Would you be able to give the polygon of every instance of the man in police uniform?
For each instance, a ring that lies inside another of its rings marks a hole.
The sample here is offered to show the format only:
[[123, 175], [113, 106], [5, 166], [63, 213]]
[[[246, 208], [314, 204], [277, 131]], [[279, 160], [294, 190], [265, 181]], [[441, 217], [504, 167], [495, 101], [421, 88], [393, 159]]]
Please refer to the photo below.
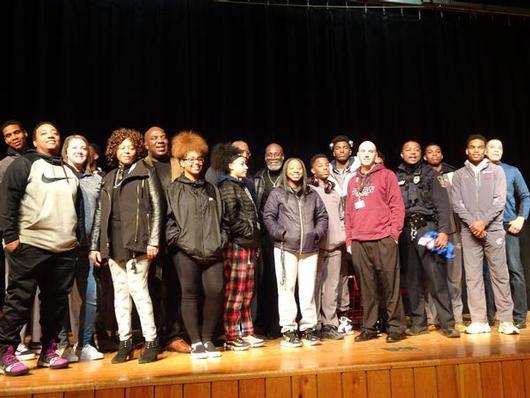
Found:
[[400, 247], [401, 263], [405, 273], [405, 282], [408, 294], [412, 324], [406, 331], [407, 335], [412, 336], [428, 333], [427, 317], [425, 312], [424, 281], [429, 284], [432, 296], [440, 321], [442, 334], [451, 338], [459, 337], [460, 333], [454, 329], [455, 323], [447, 283], [446, 263], [444, 257], [427, 249], [424, 245], [420, 245], [422, 236], [427, 232], [434, 231], [438, 233], [434, 243], [437, 249], [442, 249], [447, 246], [450, 229], [450, 209], [448, 196], [443, 177], [439, 178], [432, 168], [423, 162], [421, 158], [422, 153], [420, 143], [413, 141], [408, 141], [402, 146], [401, 155], [403, 162], [398, 168], [397, 173], [405, 207], [405, 227], [400, 239]]

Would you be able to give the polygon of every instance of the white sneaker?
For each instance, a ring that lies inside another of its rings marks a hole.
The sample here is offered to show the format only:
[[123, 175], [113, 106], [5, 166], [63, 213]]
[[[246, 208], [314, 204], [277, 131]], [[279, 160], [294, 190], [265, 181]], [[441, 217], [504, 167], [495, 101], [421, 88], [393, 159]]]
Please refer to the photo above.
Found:
[[491, 329], [488, 323], [474, 322], [473, 322], [465, 328], [465, 333], [470, 334], [490, 333]]
[[96, 348], [89, 344], [87, 344], [81, 349], [79, 357], [80, 360], [97, 360], [102, 359], [104, 358], [104, 354], [98, 351]]
[[341, 316], [339, 320], [338, 332], [347, 335], [351, 335], [354, 333], [353, 328], [353, 324], [351, 320], [347, 317], [345, 316]]
[[79, 358], [75, 353], [75, 351], [73, 347], [69, 346], [67, 347], [66, 347], [60, 356], [63, 358], [67, 359], [69, 363], [79, 362]]
[[251, 345], [252, 348], [260, 347], [264, 345], [265, 341], [262, 339], [252, 335], [248, 335], [250, 336], [246, 336], [242, 337], [243, 340]]
[[520, 332], [518, 328], [514, 326], [515, 325], [511, 322], [500, 322], [498, 329], [499, 333], [510, 335], [513, 335], [521, 333]]
[[15, 354], [16, 358], [20, 361], [32, 360], [36, 358], [36, 356], [34, 352], [30, 350], [29, 349], [25, 344], [21, 343], [20, 343], [17, 348]]

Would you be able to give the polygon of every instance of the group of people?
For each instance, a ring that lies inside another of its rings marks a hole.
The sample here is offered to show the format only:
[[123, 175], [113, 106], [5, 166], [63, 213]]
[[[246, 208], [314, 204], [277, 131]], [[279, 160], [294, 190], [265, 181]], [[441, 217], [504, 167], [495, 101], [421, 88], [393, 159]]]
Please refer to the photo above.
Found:
[[[319, 345], [323, 339], [339, 340], [352, 333], [349, 275], [355, 274], [362, 296], [363, 326], [355, 341], [367, 341], [386, 331], [388, 344], [429, 331], [429, 324], [439, 324], [441, 333], [452, 339], [461, 333], [490, 333], [490, 323], [497, 317], [499, 333], [516, 334], [526, 326], [527, 300], [518, 236], [530, 209], [530, 195], [518, 168], [501, 163], [502, 143], [476, 134], [468, 138], [465, 165], [459, 171], [444, 163], [440, 146], [431, 143], [423, 152], [418, 142], [407, 141], [400, 150], [403, 161], [395, 173], [387, 168], [374, 143], [365, 140], [353, 156], [353, 143], [347, 136], [336, 136], [330, 144], [332, 161], [323, 152], [312, 157], [308, 172], [301, 158], [285, 159], [283, 148], [274, 142], [265, 148], [265, 167], [251, 177], [247, 164], [252, 152], [243, 140], [214, 145], [208, 170], [204, 170], [209, 148], [204, 138], [195, 131], [181, 131], [170, 140], [163, 129], [154, 126], [141, 135], [137, 130], [121, 128], [111, 133], [104, 152], [110, 171], [104, 173], [97, 165], [98, 150], [81, 134], [62, 139], [54, 123], [42, 122], [33, 129], [31, 149], [28, 134], [20, 122], [11, 119], [1, 127], [9, 153], [0, 163], [0, 223], [5, 255], [6, 292], [0, 322], [0, 373], [15, 376], [30, 372], [23, 360], [36, 357], [24, 344], [29, 320], [41, 324], [38, 367], [63, 368], [73, 361], [104, 358], [96, 343], [106, 338], [106, 331], [93, 333], [101, 297], [112, 293], [120, 345], [111, 361], [118, 364], [134, 357], [133, 302], [138, 315], [144, 344], [138, 363], [154, 362], [162, 349], [186, 353], [197, 359], [222, 356], [214, 343], [219, 334], [224, 335], [224, 348], [239, 351], [265, 345], [264, 336], [281, 337], [281, 346]], [[463, 326], [462, 281], [464, 270], [471, 324]], [[109, 269], [113, 288], [103, 292], [96, 276], [101, 269]], [[406, 287], [406, 301], [401, 294], [401, 288]]]

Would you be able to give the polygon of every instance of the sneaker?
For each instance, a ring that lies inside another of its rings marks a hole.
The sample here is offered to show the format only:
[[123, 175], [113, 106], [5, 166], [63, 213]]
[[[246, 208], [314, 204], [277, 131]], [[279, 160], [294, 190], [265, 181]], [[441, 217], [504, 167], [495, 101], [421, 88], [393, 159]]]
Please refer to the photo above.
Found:
[[464, 323], [455, 323], [455, 326], [454, 327], [457, 331], [462, 333], [465, 332], [466, 326], [465, 327]]
[[324, 325], [323, 324], [321, 333], [322, 339], [335, 340], [340, 340], [344, 338], [343, 334], [339, 332], [337, 327], [333, 325]]
[[38, 367], [48, 367], [51, 369], [57, 369], [64, 368], [68, 367], [69, 363], [68, 359], [61, 356], [57, 353], [57, 346], [55, 342], [49, 344], [47, 349], [42, 351], [39, 357], [37, 364]]
[[227, 340], [225, 344], [225, 350], [242, 351], [247, 350], [252, 347], [251, 343], [240, 337], [236, 337], [235, 339], [231, 340]]
[[354, 333], [353, 328], [353, 324], [350, 318], [349, 318], [345, 316], [340, 316], [339, 321], [338, 332], [343, 334], [346, 335], [351, 335]]
[[209, 355], [208, 355], [202, 342], [192, 343], [190, 353], [192, 357], [193, 358], [197, 359], [201, 359], [208, 358]]
[[166, 350], [169, 351], [181, 353], [190, 353], [190, 349], [191, 349], [189, 344], [181, 338], [178, 338], [173, 340], [167, 345]]
[[372, 339], [376, 339], [378, 337], [378, 333], [376, 332], [369, 331], [365, 330], [363, 330], [359, 335], [355, 336], [354, 341], [357, 342], [362, 342], [367, 341]]
[[76, 355], [75, 350], [73, 347], [69, 346], [65, 347], [62, 351], [62, 355], [60, 352], [62, 350], [58, 350], [58, 354], [62, 357], [68, 360], [69, 363], [79, 362], [79, 357]]
[[203, 344], [206, 353], [208, 357], [213, 358], [219, 357], [221, 356], [221, 352], [217, 350], [216, 346], [214, 345], [212, 341], [208, 341]]
[[19, 376], [27, 374], [29, 371], [29, 367], [19, 361], [16, 356], [13, 347], [9, 346], [4, 354], [0, 358], [0, 373], [9, 376]]
[[518, 328], [514, 326], [515, 325], [511, 322], [500, 322], [498, 329], [499, 333], [510, 335], [520, 334], [520, 332]]
[[303, 332], [302, 337], [303, 341], [307, 344], [312, 346], [315, 345], [320, 345], [321, 341], [315, 328], [309, 328]]
[[429, 332], [428, 326], [416, 325], [414, 325], [409, 328], [406, 329], [405, 334], [408, 336], [417, 336], [423, 334], [428, 334]]
[[80, 352], [79, 359], [82, 360], [97, 360], [102, 359], [104, 358], [104, 354], [100, 352], [93, 346], [89, 344], [85, 344], [87, 345], [84, 345]]
[[448, 338], [459, 338], [460, 336], [460, 332], [456, 330], [457, 329], [453, 327], [449, 327], [447, 328], [441, 328], [440, 330], [443, 335]]
[[21, 343], [20, 343], [17, 348], [15, 352], [15, 354], [16, 358], [20, 361], [32, 360], [36, 357], [35, 353], [28, 348], [25, 344]]
[[522, 321], [518, 322], [515, 322], [514, 325], [516, 328], [521, 329], [526, 329], [527, 327], [526, 321]]
[[254, 335], [247, 335], [249, 336], [244, 336], [242, 339], [248, 343], [249, 343], [252, 348], [262, 347], [263, 346], [265, 342], [263, 339], [259, 338]]
[[283, 338], [281, 342], [281, 346], [285, 347], [289, 347], [293, 348], [300, 347], [303, 345], [298, 336], [298, 334], [295, 330], [291, 330], [284, 333], [283, 334]]
[[470, 334], [490, 333], [491, 329], [488, 323], [487, 322], [481, 323], [483, 322], [473, 322], [465, 328], [465, 333]]
[[42, 346], [40, 342], [30, 342], [28, 348], [32, 351], [37, 355], [41, 355], [40, 354], [42, 350]]

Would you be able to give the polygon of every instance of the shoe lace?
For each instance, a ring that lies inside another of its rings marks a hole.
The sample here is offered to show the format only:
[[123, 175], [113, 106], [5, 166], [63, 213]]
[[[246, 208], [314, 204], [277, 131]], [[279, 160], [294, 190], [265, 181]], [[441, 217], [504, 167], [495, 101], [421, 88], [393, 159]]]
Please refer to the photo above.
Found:
[[5, 354], [2, 359], [3, 362], [8, 366], [13, 364], [14, 363], [19, 362], [14, 354], [14, 350], [12, 346], [9, 346]]
[[49, 360], [51, 358], [57, 357], [58, 355], [56, 351], [57, 349], [57, 343], [55, 342], [51, 342], [48, 347], [46, 351], [45, 357]]

